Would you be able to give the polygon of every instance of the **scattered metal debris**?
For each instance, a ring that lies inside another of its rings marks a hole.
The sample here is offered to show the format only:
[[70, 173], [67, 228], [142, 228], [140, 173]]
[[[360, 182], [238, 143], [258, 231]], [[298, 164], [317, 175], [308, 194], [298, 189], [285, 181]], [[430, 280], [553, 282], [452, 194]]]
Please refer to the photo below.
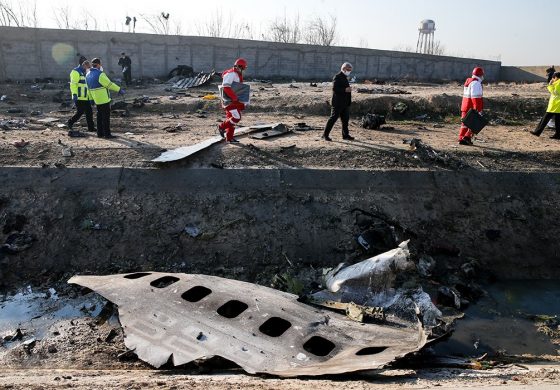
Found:
[[358, 93], [369, 94], [410, 94], [412, 93], [401, 89], [400, 89], [392, 87], [389, 87], [385, 88], [358, 88], [357, 91]]
[[25, 128], [28, 126], [28, 122], [26, 120], [22, 119], [12, 119], [8, 120], [0, 120], [0, 129], [5, 130], [18, 129]]
[[[223, 140], [222, 136], [215, 136], [194, 145], [186, 146], [163, 152], [160, 156], [152, 160], [152, 162], [168, 162], [177, 161], [190, 156], [215, 144]], [[240, 128], [236, 130], [235, 135], [240, 136], [262, 130], [270, 129], [279, 124], [270, 124], [268, 125], [263, 125]]]
[[279, 123], [273, 127], [269, 130], [266, 130], [262, 132], [251, 135], [250, 138], [257, 139], [263, 139], [281, 136], [284, 135], [291, 133], [291, 131], [285, 124], [281, 123]]
[[399, 114], [404, 115], [408, 109], [408, 105], [403, 102], [398, 102], [393, 106], [392, 111]]
[[187, 89], [204, 85], [212, 79], [216, 72], [212, 71], [213, 72], [207, 73], [200, 72], [196, 76], [183, 78], [173, 84], [172, 89]]
[[337, 313], [320, 310], [298, 302], [297, 296], [253, 284], [211, 276], [142, 272], [132, 274], [103, 276], [75, 276], [68, 282], [90, 288], [118, 306], [119, 318], [125, 333], [125, 345], [141, 359], [158, 368], [169, 362], [180, 365], [214, 356], [220, 356], [236, 363], [249, 373], [267, 373], [285, 377], [304, 375], [314, 376], [380, 368], [397, 358], [418, 350], [426, 343], [427, 337], [420, 323], [410, 327], [357, 323]]
[[363, 128], [376, 130], [380, 128], [382, 125], [386, 124], [385, 116], [374, 114], [369, 113], [362, 117], [361, 122], [361, 127]]
[[466, 168], [470, 166], [462, 160], [454, 157], [444, 152], [437, 151], [417, 138], [411, 139], [404, 139], [402, 143], [410, 145], [410, 151], [414, 152], [414, 157], [424, 162], [437, 164], [448, 167], [452, 167], [458, 169]]

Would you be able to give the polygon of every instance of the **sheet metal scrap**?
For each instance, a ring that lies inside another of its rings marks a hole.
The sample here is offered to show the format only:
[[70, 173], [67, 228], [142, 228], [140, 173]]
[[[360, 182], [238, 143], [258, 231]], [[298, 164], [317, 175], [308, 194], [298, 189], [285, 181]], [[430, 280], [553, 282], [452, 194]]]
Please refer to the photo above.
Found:
[[200, 72], [195, 76], [182, 79], [173, 84], [173, 89], [187, 89], [200, 86], [206, 83], [212, 79], [216, 72], [212, 71], [213, 72], [207, 73]]
[[75, 276], [68, 282], [90, 288], [118, 306], [120, 318], [125, 334], [125, 344], [142, 359], [157, 368], [169, 361], [176, 365], [182, 365], [194, 360], [219, 356], [236, 363], [249, 373], [266, 373], [285, 377], [332, 374], [380, 368], [397, 358], [418, 350], [426, 343], [426, 334], [421, 326], [402, 327], [354, 322], [335, 312], [324, 311], [298, 302], [298, 296], [249, 283], [210, 276], [147, 272], [131, 274], [104, 276]]
[[[151, 161], [153, 162], [162, 163], [177, 161], [190, 156], [224, 140], [219, 136], [215, 136], [193, 145], [189, 145], [163, 152], [161, 155]], [[278, 125], [279, 124], [266, 124], [264, 125], [260, 125], [240, 128], [236, 129], [235, 134], [236, 136], [240, 136], [263, 130], [270, 129]]]

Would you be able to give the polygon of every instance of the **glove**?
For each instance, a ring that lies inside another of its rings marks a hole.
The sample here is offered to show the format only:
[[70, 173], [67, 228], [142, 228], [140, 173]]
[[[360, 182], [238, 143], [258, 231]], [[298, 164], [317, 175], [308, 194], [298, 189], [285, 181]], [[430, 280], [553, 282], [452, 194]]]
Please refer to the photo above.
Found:
[[118, 93], [120, 95], [125, 95], [126, 93], [126, 91], [122, 88], [121, 88]]
[[72, 97], [72, 101], [75, 103], [73, 104], [77, 104], [78, 98], [76, 94], [73, 94]]

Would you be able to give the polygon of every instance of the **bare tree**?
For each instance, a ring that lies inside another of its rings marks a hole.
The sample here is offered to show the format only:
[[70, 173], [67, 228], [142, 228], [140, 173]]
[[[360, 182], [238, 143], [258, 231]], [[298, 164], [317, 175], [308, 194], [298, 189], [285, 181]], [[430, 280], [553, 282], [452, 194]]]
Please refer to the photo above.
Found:
[[437, 55], [442, 56], [446, 55], [447, 50], [446, 50], [445, 46], [441, 43], [442, 42], [438, 40], [434, 42], [433, 51], [433, 55]]
[[299, 14], [297, 15], [291, 20], [284, 14], [283, 18], [277, 18], [271, 22], [270, 26], [267, 32], [262, 35], [263, 39], [275, 42], [290, 43], [300, 43], [302, 40], [302, 31]]
[[407, 45], [401, 44], [394, 47], [393, 48], [394, 51], [409, 52], [415, 52], [415, 47], [414, 49], [411, 45]]
[[87, 8], [84, 8], [81, 13], [84, 17], [84, 20], [82, 24], [85, 30], [98, 30], [98, 23], [97, 18], [92, 15]]
[[[229, 34], [229, 26], [227, 26], [228, 22], [223, 16], [222, 11], [216, 8], [214, 15], [207, 21], [203, 24], [197, 24], [196, 28], [199, 35], [203, 36], [216, 37], [227, 37]], [[227, 19], [231, 21], [231, 18]], [[231, 25], [231, 22], [228, 23]]]
[[58, 28], [63, 29], [75, 29], [79, 28], [80, 24], [73, 16], [72, 9], [69, 4], [54, 9], [54, 18]]
[[10, 1], [4, 0], [0, 0], [0, 25], [5, 26], [12, 26], [21, 27], [21, 23], [16, 12]]
[[238, 38], [253, 39], [253, 30], [252, 25], [245, 21], [241, 21], [234, 23], [235, 19], [231, 13], [226, 18], [220, 9], [216, 9], [216, 10], [212, 17], [206, 21], [196, 25], [196, 30], [198, 35], [203, 36], [227, 38]]
[[158, 15], [140, 15], [145, 21], [151, 29], [153, 33], [163, 35], [168, 35], [170, 30], [170, 21], [169, 23], [170, 14], [168, 13], [162, 12]]
[[16, 3], [17, 7], [12, 4], [10, 0], [0, 0], [0, 25], [22, 27], [38, 27], [37, 4], [35, 0], [25, 3]]
[[319, 16], [317, 16], [309, 21], [306, 26], [306, 30], [304, 36], [305, 43], [314, 45], [331, 46], [335, 44], [337, 39], [337, 20], [335, 16], [331, 15], [329, 21]]

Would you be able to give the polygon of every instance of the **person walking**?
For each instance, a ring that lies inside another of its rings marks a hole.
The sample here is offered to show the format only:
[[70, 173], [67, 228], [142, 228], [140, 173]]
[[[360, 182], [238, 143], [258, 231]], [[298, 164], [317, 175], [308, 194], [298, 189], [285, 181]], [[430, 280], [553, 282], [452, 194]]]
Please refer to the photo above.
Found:
[[551, 80], [547, 88], [551, 94], [548, 105], [547, 110], [545, 114], [538, 125], [535, 130], [530, 132], [532, 134], [536, 136], [540, 136], [547, 124], [552, 119], [554, 119], [555, 134], [549, 138], [556, 139], [560, 139], [560, 72], [555, 72], [552, 76]]
[[[475, 67], [472, 72], [472, 76], [465, 81], [461, 109], [461, 118], [465, 117], [470, 109], [474, 109], [480, 113], [483, 111], [483, 88], [482, 83], [484, 79], [484, 70], [480, 67]], [[474, 133], [464, 124], [462, 122], [459, 135], [459, 144], [464, 145], [473, 145], [472, 138]]]
[[127, 87], [131, 85], [132, 81], [131, 72], [131, 65], [132, 63], [130, 57], [127, 56], [125, 52], [122, 52], [118, 62], [118, 65], [120, 65], [122, 69], [123, 79]]
[[245, 104], [239, 101], [239, 98], [234, 90], [231, 86], [235, 83], [243, 84], [243, 73], [247, 68], [247, 61], [242, 58], [238, 58], [235, 62], [233, 67], [223, 72], [222, 75], [223, 80], [221, 87], [223, 94], [229, 98], [226, 103], [222, 104], [226, 114], [226, 119], [218, 126], [218, 130], [221, 136], [225, 138], [226, 142], [231, 143], [236, 143], [240, 142], [234, 138], [235, 125], [241, 121], [241, 113], [245, 108]]
[[125, 90], [112, 82], [104, 72], [99, 58], [95, 58], [91, 61], [92, 67], [86, 78], [86, 82], [92, 99], [97, 107], [97, 136], [100, 138], [116, 138], [111, 134], [110, 127], [110, 104], [111, 100], [110, 91], [116, 92], [120, 95], [125, 95]]
[[342, 138], [345, 140], [354, 140], [354, 137], [350, 136], [349, 131], [349, 123], [350, 113], [349, 108], [351, 104], [351, 95], [352, 89], [349, 83], [348, 77], [353, 69], [352, 64], [345, 62], [341, 67], [341, 71], [333, 77], [333, 93], [331, 101], [331, 114], [326, 124], [322, 138], [327, 141], [332, 141], [329, 135], [336, 121], [340, 118], [342, 123]]
[[74, 124], [85, 114], [88, 130], [93, 133], [95, 129], [93, 118], [93, 111], [91, 105], [91, 96], [87, 87], [86, 80], [86, 75], [91, 67], [91, 63], [85, 59], [81, 64], [70, 72], [70, 88], [72, 99], [77, 112], [66, 122], [69, 129], [68, 136], [75, 137], [84, 136], [83, 134], [72, 129]]

